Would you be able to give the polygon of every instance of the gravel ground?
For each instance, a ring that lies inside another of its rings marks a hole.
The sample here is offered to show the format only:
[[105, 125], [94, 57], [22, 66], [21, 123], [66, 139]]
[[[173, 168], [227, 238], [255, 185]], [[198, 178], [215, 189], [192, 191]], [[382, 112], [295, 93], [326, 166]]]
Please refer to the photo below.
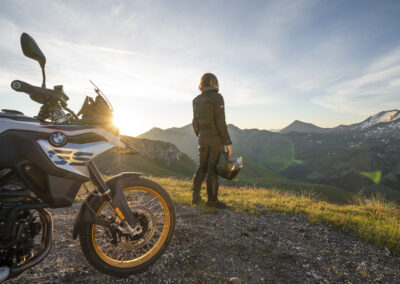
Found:
[[76, 204], [71, 208], [53, 210], [54, 224], [54, 232], [53, 249], [45, 260], [40, 264], [9, 283], [59, 283], [63, 282], [90, 283], [220, 283], [229, 282], [230, 277], [237, 277], [247, 283], [400, 283], [400, 256], [366, 243], [353, 234], [337, 232], [325, 225], [310, 225], [304, 216], [275, 213], [269, 213], [258, 216], [224, 210], [217, 212], [209, 212], [188, 206], [176, 205], [177, 215], [177, 224], [174, 236], [169, 248], [161, 258], [145, 272], [126, 278], [115, 278], [100, 273], [90, 266], [82, 254], [78, 240], [73, 241], [71, 235], [73, 219], [80, 205]]

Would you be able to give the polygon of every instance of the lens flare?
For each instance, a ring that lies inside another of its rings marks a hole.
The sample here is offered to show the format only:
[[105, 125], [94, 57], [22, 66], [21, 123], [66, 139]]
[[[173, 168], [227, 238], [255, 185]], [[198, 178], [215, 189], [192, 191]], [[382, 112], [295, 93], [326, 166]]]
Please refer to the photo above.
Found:
[[382, 176], [382, 172], [378, 170], [379, 171], [374, 171], [370, 172], [360, 171], [359, 174], [366, 177], [376, 184], [379, 184], [381, 180]]

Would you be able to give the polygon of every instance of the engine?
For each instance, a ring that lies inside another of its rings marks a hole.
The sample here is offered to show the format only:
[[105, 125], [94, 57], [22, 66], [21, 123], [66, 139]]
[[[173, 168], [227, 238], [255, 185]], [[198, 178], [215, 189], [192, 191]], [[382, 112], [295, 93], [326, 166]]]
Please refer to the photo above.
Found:
[[[29, 195], [24, 195], [28, 191], [20, 179], [9, 169], [0, 170], [0, 266], [9, 266], [22, 263], [34, 256], [41, 242], [38, 236], [42, 230], [42, 219], [38, 210], [19, 210], [15, 212], [16, 207], [24, 203], [31, 198]], [[16, 213], [16, 218], [11, 217]]]

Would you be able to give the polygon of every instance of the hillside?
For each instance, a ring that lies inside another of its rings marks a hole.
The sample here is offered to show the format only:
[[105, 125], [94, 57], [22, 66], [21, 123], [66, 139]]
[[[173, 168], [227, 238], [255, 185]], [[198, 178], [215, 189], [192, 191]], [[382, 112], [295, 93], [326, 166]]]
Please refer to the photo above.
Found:
[[[171, 159], [168, 163], [158, 158], [152, 158], [143, 154], [139, 155], [127, 155], [110, 152], [106, 152], [94, 160], [102, 173], [106, 175], [111, 175], [126, 171], [131, 171], [140, 172], [147, 176], [162, 177], [173, 177], [191, 180], [195, 170], [194, 162], [184, 154], [179, 152], [182, 156], [178, 159]], [[311, 195], [322, 200], [338, 203], [346, 203], [352, 199], [352, 195], [343, 190], [333, 187], [320, 184], [313, 184], [290, 180], [259, 165], [244, 157], [245, 166], [238, 177], [231, 181], [220, 179], [221, 184], [233, 186], [248, 186], [276, 188], [284, 191], [293, 192], [307, 192]], [[164, 142], [147, 140], [155, 143], [154, 145], [162, 146]], [[144, 148], [149, 144], [145, 140], [137, 139], [142, 143]]]
[[[167, 142], [151, 140], [143, 138], [135, 138], [127, 136], [121, 136], [122, 140], [139, 151], [141, 155], [128, 155], [117, 153], [110, 151], [103, 154], [96, 158], [95, 161], [100, 170], [103, 174], [110, 175], [125, 171], [134, 171], [143, 173], [145, 175], [159, 177], [174, 177], [187, 179], [191, 179], [195, 171], [195, 162], [185, 154], [178, 150], [176, 146]], [[240, 173], [238, 177], [231, 181], [220, 179], [221, 184], [236, 186], [246, 186], [269, 187], [276, 188], [291, 192], [307, 192], [322, 200], [339, 203], [345, 203], [352, 199], [352, 195], [340, 189], [330, 186], [309, 183], [290, 180], [283, 176], [266, 168], [243, 155], [245, 166]]]
[[[234, 155], [241, 155], [254, 164], [248, 163], [253, 168], [255, 164], [268, 170], [270, 174], [278, 174], [283, 181], [287, 185], [296, 180], [308, 183], [321, 184], [344, 190], [350, 193], [360, 194], [382, 193], [390, 199], [400, 202], [400, 111], [392, 110], [378, 113], [359, 123], [327, 129], [320, 128], [313, 125], [285, 133], [275, 133], [270, 131], [255, 129], [241, 129], [233, 125], [227, 125], [233, 144]], [[190, 124], [181, 128], [159, 129], [142, 134], [141, 137], [166, 141], [174, 144], [183, 152], [196, 161], [197, 157], [196, 139]], [[271, 186], [270, 179], [264, 179], [260, 174], [261, 185]], [[258, 183], [256, 175], [249, 177], [254, 184]], [[246, 172], [241, 179], [247, 179], [246, 175], [252, 172]], [[300, 125], [304, 127], [304, 123], [299, 122], [293, 126]], [[379, 179], [370, 178], [378, 175]], [[288, 183], [288, 179], [293, 181]]]
[[117, 153], [110, 151], [103, 154], [96, 158], [95, 161], [101, 172], [108, 175], [115, 174], [124, 171], [133, 171], [142, 172], [143, 174], [161, 177], [177, 177], [184, 178], [193, 175], [195, 168], [195, 163], [185, 154], [178, 150], [176, 146], [170, 143], [159, 141], [155, 141], [144, 139], [135, 138], [127, 136], [123, 136], [122, 139], [126, 144], [132, 146], [140, 152], [140, 155], [128, 155]]
[[237, 178], [232, 181], [227, 181], [220, 178], [220, 182], [225, 185], [232, 186], [243, 186], [264, 187], [276, 189], [287, 192], [296, 193], [306, 193], [318, 199], [336, 203], [348, 203], [353, 197], [353, 195], [339, 188], [321, 184], [314, 184], [295, 180], [291, 180], [268, 169], [260, 165], [245, 157], [244, 158], [244, 166]]
[[150, 130], [149, 131], [138, 136], [138, 138], [145, 138], [153, 140], [158, 140], [171, 143], [177, 146], [180, 151], [187, 154], [190, 158], [196, 161], [198, 160], [197, 143], [197, 138], [195, 135], [191, 124], [178, 128], [175, 127], [164, 130], [155, 127]]
[[[389, 198], [400, 202], [400, 181], [399, 177], [400, 169], [400, 149], [399, 138], [395, 138], [388, 137], [382, 141], [382, 137], [366, 137], [364, 132], [344, 135], [340, 133], [331, 133], [327, 134], [315, 133], [289, 133], [288, 137], [292, 142], [296, 151], [296, 159], [301, 162], [293, 164], [281, 173], [285, 176], [292, 179], [298, 179], [318, 183], [333, 185], [354, 193], [361, 192], [365, 193], [370, 192], [382, 192]], [[380, 177], [376, 179], [369, 177], [375, 173]], [[390, 135], [400, 135], [392, 132]]]
[[54, 209], [54, 233], [53, 249], [45, 260], [10, 283], [51, 283], [55, 282], [106, 283], [227, 283], [231, 277], [238, 277], [246, 283], [394, 283], [399, 277], [400, 256], [394, 252], [400, 251], [400, 209], [394, 205], [378, 199], [341, 206], [320, 202], [306, 196], [285, 194], [265, 189], [241, 189], [226, 187], [221, 188], [222, 199], [228, 203], [230, 210], [208, 210], [201, 206], [197, 207], [189, 206], [190, 198], [190, 182], [170, 179], [157, 179], [168, 190], [174, 201], [177, 214], [177, 226], [170, 246], [163, 256], [145, 272], [125, 278], [118, 278], [101, 274], [89, 265], [83, 256], [78, 241], [74, 241], [66, 232], [70, 231], [75, 216], [81, 204], [74, 204], [72, 208]]

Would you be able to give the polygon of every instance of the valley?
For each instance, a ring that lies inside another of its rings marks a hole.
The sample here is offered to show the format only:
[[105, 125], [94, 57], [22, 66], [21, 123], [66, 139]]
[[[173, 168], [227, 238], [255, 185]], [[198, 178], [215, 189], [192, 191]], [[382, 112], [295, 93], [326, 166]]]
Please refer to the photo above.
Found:
[[[312, 192], [331, 200], [337, 199], [344, 200], [351, 195], [363, 194], [367, 195], [380, 193], [392, 200], [400, 202], [400, 111], [392, 110], [378, 113], [359, 123], [331, 128], [321, 128], [312, 124], [296, 121], [279, 132], [255, 129], [242, 129], [230, 124], [228, 128], [233, 144], [234, 156], [244, 156], [245, 166], [237, 179], [227, 184], [241, 186], [245, 185], [274, 187], [286, 190], [308, 190], [312, 187]], [[162, 141], [174, 144], [178, 149], [194, 161], [197, 161], [197, 142], [191, 124], [182, 127], [165, 129], [155, 128], [137, 137]], [[341, 196], [338, 199], [332, 196]]]

